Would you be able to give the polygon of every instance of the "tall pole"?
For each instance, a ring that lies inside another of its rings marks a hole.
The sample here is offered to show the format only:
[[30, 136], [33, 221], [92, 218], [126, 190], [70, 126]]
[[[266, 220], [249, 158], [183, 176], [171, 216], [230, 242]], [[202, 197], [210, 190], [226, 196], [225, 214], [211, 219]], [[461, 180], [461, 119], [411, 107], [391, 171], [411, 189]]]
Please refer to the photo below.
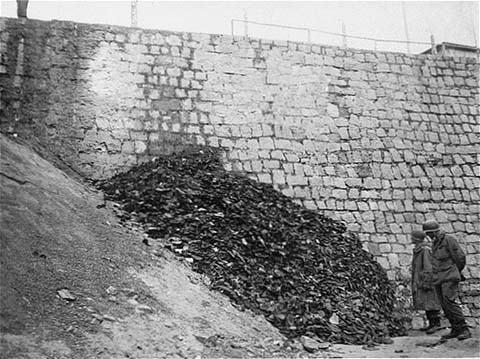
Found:
[[343, 20], [342, 21], [342, 33], [343, 47], [346, 48], [347, 46], [347, 41], [346, 30], [346, 26]]
[[435, 41], [433, 33], [431, 36], [431, 45], [432, 47], [431, 51], [432, 55], [436, 55], [437, 53], [437, 51]]
[[408, 29], [406, 17], [405, 2], [403, 1], [401, 2], [402, 6], [403, 17], [404, 23], [405, 33], [407, 41], [407, 50], [409, 54], [410, 52], [410, 46]]
[[247, 12], [244, 8], [243, 10], [244, 24], [244, 36], [247, 37], [248, 37], [248, 21]]
[[137, 27], [138, 22], [137, 21], [137, 8], [138, 0], [132, 0], [131, 3], [131, 27]]

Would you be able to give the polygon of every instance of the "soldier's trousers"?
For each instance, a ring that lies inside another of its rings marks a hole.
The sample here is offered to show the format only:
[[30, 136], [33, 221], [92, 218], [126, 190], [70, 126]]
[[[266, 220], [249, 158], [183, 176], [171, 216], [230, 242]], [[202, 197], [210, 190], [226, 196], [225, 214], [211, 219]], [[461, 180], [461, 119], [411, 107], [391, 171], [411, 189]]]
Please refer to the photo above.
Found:
[[426, 310], [426, 316], [429, 323], [430, 324], [436, 325], [440, 325], [440, 310]]
[[467, 326], [462, 310], [460, 306], [457, 302], [458, 298], [459, 287], [458, 282], [444, 282], [439, 285], [435, 285], [435, 289], [445, 315], [449, 321], [451, 325], [452, 330], [461, 330], [467, 328]]

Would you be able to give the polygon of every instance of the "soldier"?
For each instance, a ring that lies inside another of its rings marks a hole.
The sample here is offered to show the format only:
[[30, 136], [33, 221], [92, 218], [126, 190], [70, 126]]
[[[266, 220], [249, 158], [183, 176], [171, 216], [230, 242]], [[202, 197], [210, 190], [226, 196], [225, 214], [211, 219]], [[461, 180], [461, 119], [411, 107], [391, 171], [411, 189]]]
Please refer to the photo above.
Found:
[[423, 223], [423, 230], [433, 241], [432, 249], [433, 279], [433, 283], [445, 315], [449, 321], [451, 326], [451, 332], [441, 337], [444, 340], [454, 338], [461, 340], [471, 338], [471, 334], [466, 323], [461, 307], [457, 302], [459, 290], [459, 283], [463, 278], [460, 272], [464, 269], [466, 262], [465, 255], [454, 237], [446, 234], [440, 228], [438, 222], [431, 220]]
[[411, 234], [411, 238], [412, 242], [415, 246], [413, 250], [412, 265], [412, 281], [411, 285], [412, 291], [413, 306], [415, 310], [425, 310], [426, 315], [428, 322], [428, 326], [422, 329], [428, 334], [432, 334], [441, 329], [440, 316], [441, 305], [434, 288], [433, 281], [431, 250], [430, 243], [425, 241], [426, 234], [420, 230], [414, 230]]

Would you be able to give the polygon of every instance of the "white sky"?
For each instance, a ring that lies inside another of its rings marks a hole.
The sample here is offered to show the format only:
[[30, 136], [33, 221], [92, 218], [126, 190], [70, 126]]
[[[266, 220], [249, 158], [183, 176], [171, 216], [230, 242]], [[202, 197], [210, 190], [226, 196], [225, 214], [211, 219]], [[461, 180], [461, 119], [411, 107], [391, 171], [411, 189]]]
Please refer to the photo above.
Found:
[[[406, 40], [406, 34], [401, 1], [229, 1], [156, 1], [138, 0], [138, 26], [144, 28], [178, 31], [231, 34], [231, 19], [243, 19], [245, 15], [251, 21], [280, 24], [299, 27], [305, 27], [338, 33], [342, 33], [342, 20], [345, 24], [347, 35], [352, 35], [384, 39]], [[479, 1], [403, 1], [410, 41], [430, 42], [430, 34], [434, 35], [437, 44], [444, 41], [470, 45], [478, 45], [479, 33]], [[67, 0], [57, 1], [30, 0], [27, 14], [31, 18], [45, 20], [55, 19], [91, 23], [99, 23], [130, 26], [130, 1], [71, 1]], [[306, 41], [308, 36], [305, 31], [277, 29], [248, 24], [248, 35], [254, 37]], [[314, 42], [332, 45], [341, 45], [342, 37], [312, 33], [311, 38]], [[1, 0], [0, 15], [7, 17], [16, 17], [16, 0]], [[349, 47], [374, 49], [373, 41], [346, 39]], [[406, 44], [377, 44], [377, 49], [382, 50], [407, 51]], [[243, 24], [235, 23], [235, 35], [244, 35], [245, 28]], [[411, 52], [418, 53], [426, 49], [429, 45], [411, 45]]]

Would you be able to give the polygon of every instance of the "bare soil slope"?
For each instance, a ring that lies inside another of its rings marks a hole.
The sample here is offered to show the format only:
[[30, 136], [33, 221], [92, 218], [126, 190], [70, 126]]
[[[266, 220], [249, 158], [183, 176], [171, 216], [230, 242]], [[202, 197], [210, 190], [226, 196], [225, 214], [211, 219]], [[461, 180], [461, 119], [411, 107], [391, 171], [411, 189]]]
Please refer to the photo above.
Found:
[[[120, 226], [111, 203], [104, 203], [103, 195], [56, 168], [27, 147], [1, 135], [0, 193], [1, 205], [0, 230], [0, 358], [118, 358], [309, 357], [298, 342], [290, 343], [262, 318], [235, 309], [225, 297], [208, 289], [208, 280], [193, 272], [183, 263], [174, 258], [150, 238], [150, 247], [143, 244], [145, 236], [140, 230]], [[478, 331], [476, 337], [461, 343], [455, 340], [427, 347], [438, 341], [439, 336], [419, 336], [396, 338], [393, 345], [382, 345], [366, 351], [359, 346], [333, 345], [316, 353], [317, 357], [478, 357]]]
[[[0, 351], [3, 357], [47, 357], [54, 354], [58, 357], [151, 357], [194, 356], [213, 346], [201, 341], [235, 341], [241, 348], [241, 342], [248, 342], [258, 355], [273, 342], [283, 340], [277, 331], [264, 320], [235, 310], [223, 296], [210, 293], [201, 278], [168, 254], [144, 245], [142, 233], [119, 226], [111, 209], [96, 207], [104, 204], [102, 195], [69, 177], [27, 148], [1, 136], [1, 252], [0, 256], [1, 286], [0, 329], [2, 333]], [[75, 300], [63, 299], [59, 294], [61, 289], [67, 289]], [[253, 346], [260, 342], [259, 349]]]

